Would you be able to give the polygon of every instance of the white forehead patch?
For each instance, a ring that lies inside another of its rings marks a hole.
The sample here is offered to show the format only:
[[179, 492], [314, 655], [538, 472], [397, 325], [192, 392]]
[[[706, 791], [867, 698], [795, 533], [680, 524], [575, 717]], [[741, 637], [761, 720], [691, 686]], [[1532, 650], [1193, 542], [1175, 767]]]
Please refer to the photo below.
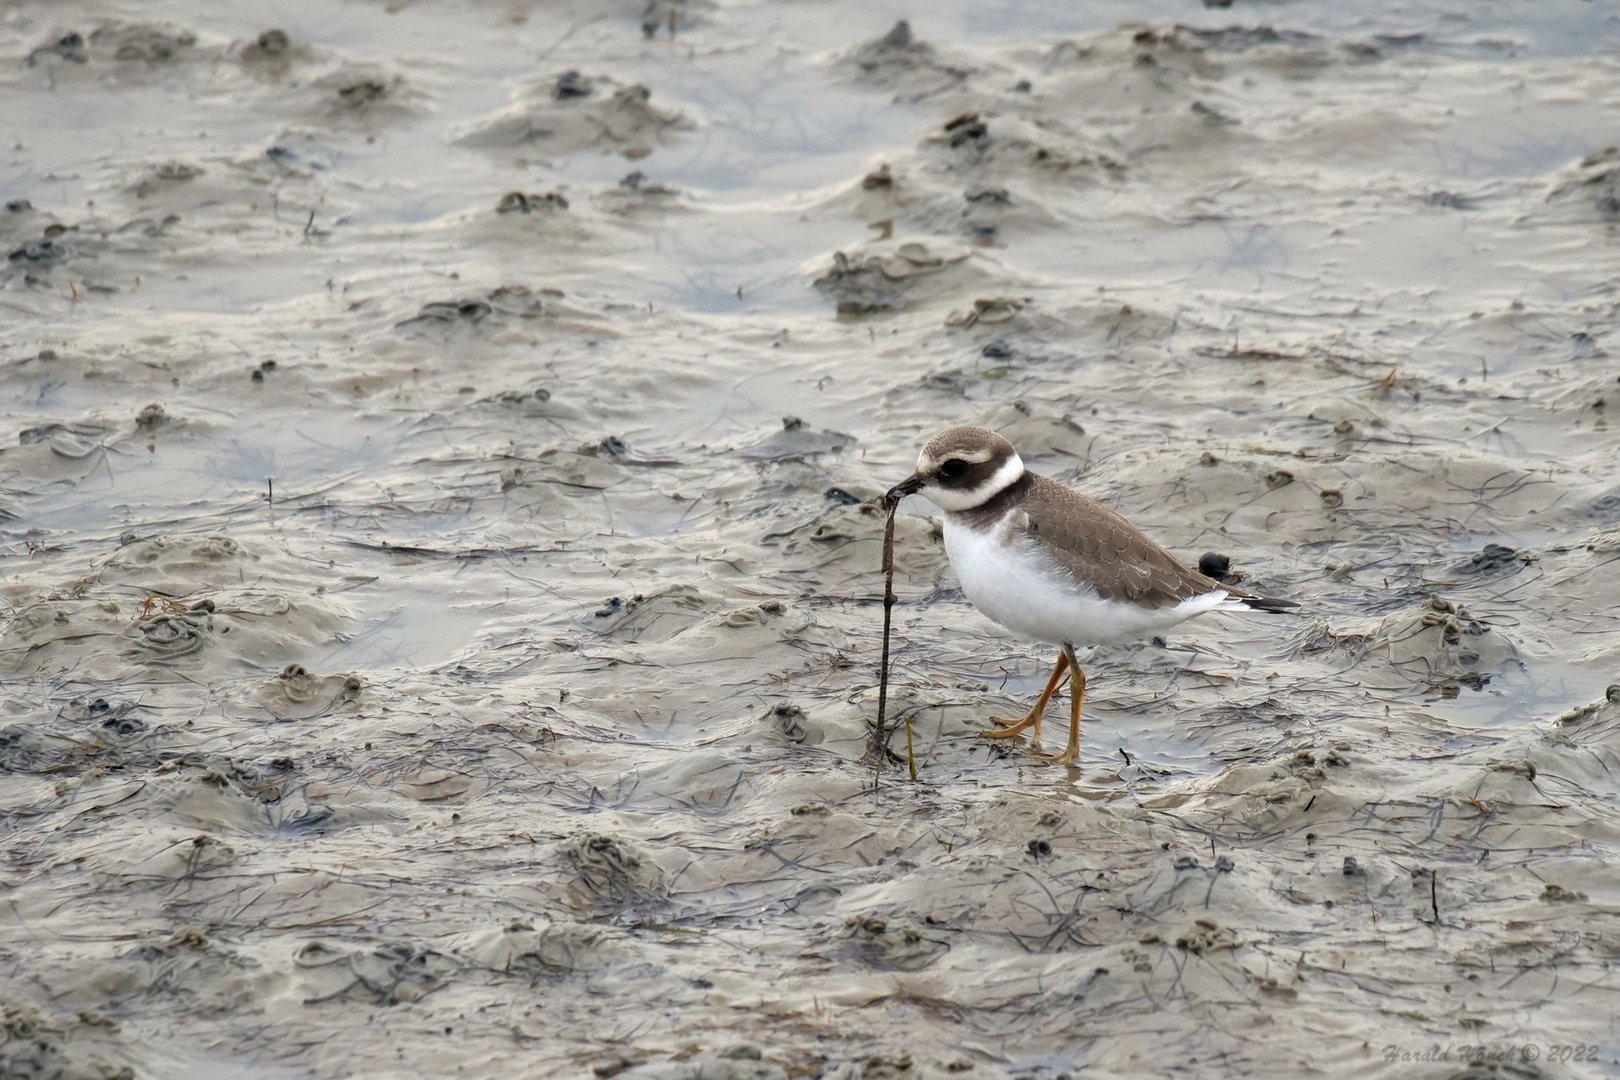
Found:
[[924, 473], [931, 472], [946, 460], [960, 460], [968, 464], [977, 464], [986, 462], [996, 455], [994, 449], [987, 447], [977, 449], [953, 452], [942, 458], [928, 454], [926, 449], [919, 454], [917, 471]]

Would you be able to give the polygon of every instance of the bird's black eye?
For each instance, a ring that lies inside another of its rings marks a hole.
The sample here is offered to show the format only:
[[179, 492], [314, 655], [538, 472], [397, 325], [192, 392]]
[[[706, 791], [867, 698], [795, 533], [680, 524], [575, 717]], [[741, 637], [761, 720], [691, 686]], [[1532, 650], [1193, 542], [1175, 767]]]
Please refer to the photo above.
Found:
[[948, 459], [939, 468], [940, 475], [946, 479], [956, 479], [962, 477], [968, 469], [967, 463], [960, 459]]

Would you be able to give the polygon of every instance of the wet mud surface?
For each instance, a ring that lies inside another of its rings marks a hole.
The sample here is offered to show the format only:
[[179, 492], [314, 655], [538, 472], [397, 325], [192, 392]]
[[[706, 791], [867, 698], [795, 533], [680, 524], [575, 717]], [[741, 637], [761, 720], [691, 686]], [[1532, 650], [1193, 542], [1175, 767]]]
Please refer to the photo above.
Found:
[[[635, 1078], [1200, 1076], [1599, 1076], [1618, 1068], [1620, 804], [1620, 363], [1615, 357], [1620, 22], [1610, 5], [1007, 4], [373, 2], [248, 4], [19, 1], [0, 11], [0, 254], [0, 903], [0, 1076], [26, 1078], [568, 1075]], [[901, 511], [891, 712], [911, 722], [920, 781], [891, 762], [873, 789], [882, 494], [936, 429], [959, 422], [998, 428], [1041, 470], [1115, 505], [1187, 559], [1220, 555], [1248, 587], [1302, 601], [1297, 617], [1203, 617], [1162, 640], [1092, 655], [1083, 768], [1058, 770], [977, 733], [1039, 692], [1052, 657], [1009, 638], [963, 602], [925, 507]], [[1513, 1058], [1469, 1066], [1466, 1046]]]

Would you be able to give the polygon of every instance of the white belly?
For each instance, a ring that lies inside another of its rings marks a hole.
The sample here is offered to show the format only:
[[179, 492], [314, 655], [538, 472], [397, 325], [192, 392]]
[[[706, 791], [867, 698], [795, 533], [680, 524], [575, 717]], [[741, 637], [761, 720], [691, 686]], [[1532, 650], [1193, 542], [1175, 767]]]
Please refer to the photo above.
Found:
[[1188, 599], [1173, 607], [1155, 609], [1100, 598], [1093, 589], [1079, 584], [1056, 564], [1041, 556], [1038, 543], [1026, 539], [1012, 546], [1004, 542], [1001, 528], [990, 535], [953, 522], [947, 517], [943, 531], [947, 553], [965, 595], [982, 614], [1015, 633], [1043, 643], [1080, 645], [1109, 644], [1143, 640], [1200, 613], [1236, 603], [1223, 591], [1217, 590]]

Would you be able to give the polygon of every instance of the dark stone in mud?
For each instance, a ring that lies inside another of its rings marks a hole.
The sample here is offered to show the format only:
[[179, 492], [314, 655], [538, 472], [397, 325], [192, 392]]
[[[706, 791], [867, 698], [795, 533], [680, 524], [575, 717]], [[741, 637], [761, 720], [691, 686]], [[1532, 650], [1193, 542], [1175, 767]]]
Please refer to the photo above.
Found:
[[554, 97], [560, 100], [587, 98], [595, 91], [591, 82], [577, 70], [569, 70], [559, 75], [553, 90]]
[[4, 208], [11, 213], [19, 213], [31, 211], [34, 209], [30, 201], [25, 198], [15, 198], [7, 201]]
[[1495, 570], [1522, 562], [1523, 558], [1518, 550], [1504, 545], [1490, 543], [1468, 560], [1467, 569], [1479, 572], [1483, 572]]
[[31, 263], [41, 265], [51, 265], [65, 260], [71, 255], [68, 248], [48, 238], [31, 242], [10, 252], [8, 256], [9, 261], [16, 263]]
[[883, 164], [876, 170], [863, 177], [862, 186], [863, 190], [887, 190], [893, 187], [894, 180], [889, 165]]
[[554, 191], [536, 194], [529, 194], [521, 192], [512, 192], [502, 198], [496, 208], [497, 213], [505, 214], [515, 212], [526, 214], [554, 210], [567, 210], [569, 206], [568, 200], [560, 193]]
[[337, 96], [341, 105], [345, 107], [358, 110], [387, 97], [391, 89], [386, 84], [374, 79], [363, 79], [338, 88]]
[[1013, 347], [1004, 339], [999, 338], [984, 346], [981, 351], [982, 356], [989, 359], [1008, 359], [1015, 353]]
[[116, 715], [103, 720], [101, 726], [119, 736], [126, 737], [134, 735], [146, 730], [147, 724], [143, 721], [133, 716]]
[[1264, 479], [1269, 489], [1275, 490], [1290, 485], [1294, 480], [1294, 476], [1289, 470], [1277, 469], [1267, 474]]
[[271, 29], [260, 34], [257, 39], [257, 47], [264, 56], [278, 56], [286, 52], [290, 44], [290, 39], [286, 33], [278, 29]]
[[988, 127], [976, 112], [961, 115], [946, 123], [943, 128], [949, 136], [949, 145], [953, 148], [960, 148], [969, 144], [980, 145], [988, 138]]
[[1201, 556], [1198, 566], [1199, 572], [1213, 580], [1225, 582], [1231, 579], [1231, 560], [1229, 556], [1214, 552], [1206, 552]]
[[824, 494], [827, 499], [839, 505], [849, 506], [858, 505], [865, 500], [840, 487], [832, 487], [827, 489]]
[[83, 64], [88, 62], [88, 52], [85, 38], [78, 32], [70, 31], [53, 43], [34, 49], [25, 60], [26, 66], [36, 66], [41, 58], [45, 56], [54, 55], [69, 62]]

